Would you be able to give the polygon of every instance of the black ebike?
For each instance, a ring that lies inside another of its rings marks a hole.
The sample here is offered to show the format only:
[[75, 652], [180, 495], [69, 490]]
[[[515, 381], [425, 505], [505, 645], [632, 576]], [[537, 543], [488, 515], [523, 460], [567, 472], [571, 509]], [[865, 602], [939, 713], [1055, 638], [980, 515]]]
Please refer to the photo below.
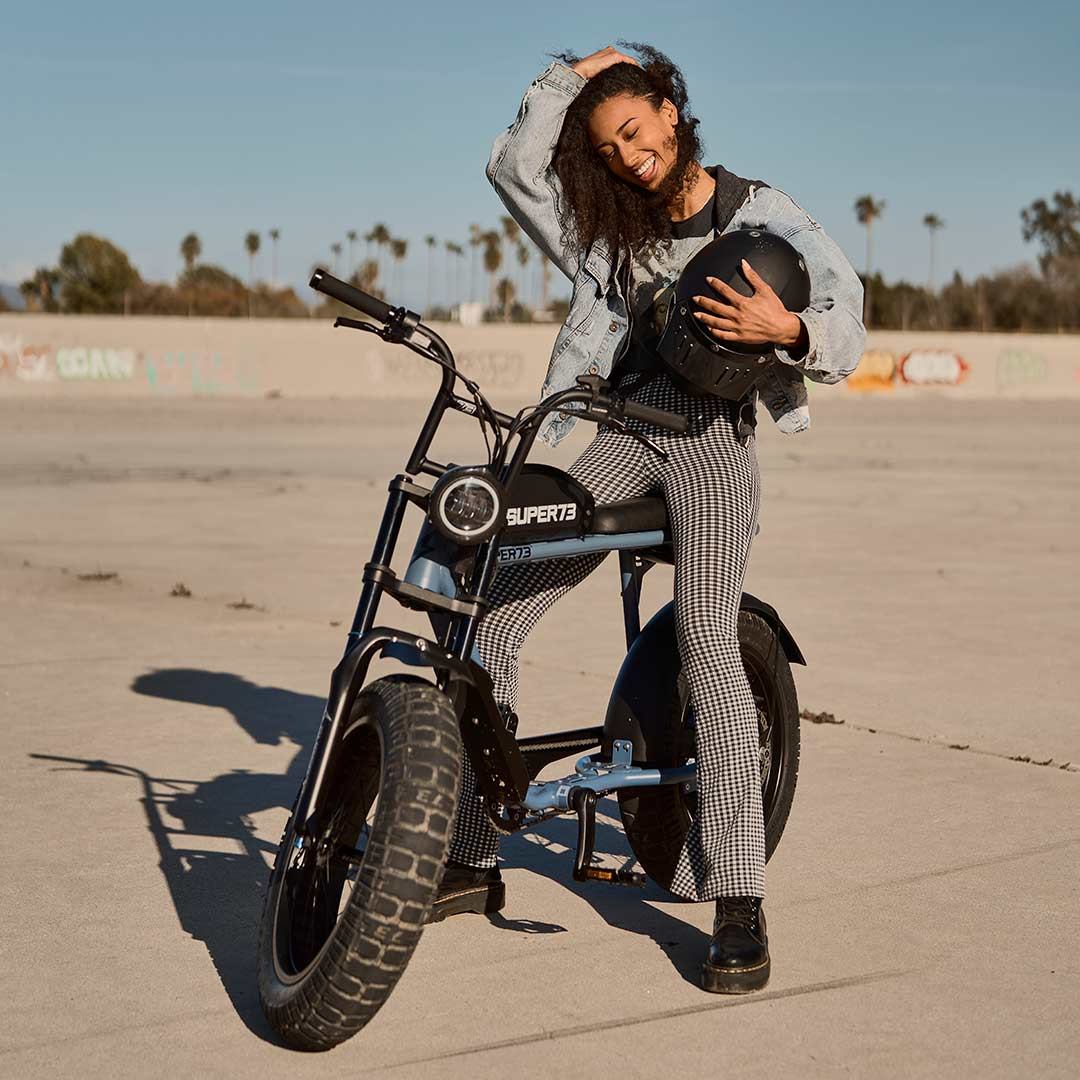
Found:
[[[260, 934], [257, 976], [262, 1006], [273, 1029], [292, 1047], [323, 1051], [351, 1037], [373, 1017], [401, 977], [427, 921], [447, 857], [463, 754], [468, 754], [489, 819], [503, 833], [513, 833], [565, 812], [578, 816], [574, 878], [640, 886], [648, 877], [667, 889], [696, 807], [693, 720], [677, 648], [671, 601], [641, 627], [638, 604], [642, 577], [654, 563], [673, 561], [664, 500], [647, 496], [599, 506], [571, 476], [550, 466], [526, 463], [540, 422], [549, 412], [571, 408], [583, 419], [629, 431], [658, 454], [664, 452], [626, 420], [684, 432], [687, 418], [624, 400], [596, 375], [512, 416], [494, 410], [475, 383], [457, 370], [450, 349], [416, 314], [387, 304], [319, 270], [311, 286], [375, 321], [339, 317], [334, 325], [370, 331], [441, 366], [442, 380], [405, 468], [393, 481], [343, 658], [334, 670], [319, 734], [268, 883]], [[627, 650], [602, 725], [516, 739], [517, 719], [499, 708], [473, 643], [499, 565], [618, 550]], [[800, 745], [798, 705], [790, 664], [806, 662], [773, 607], [744, 593], [737, 627], [742, 656], [758, 711], [767, 854], [771, 855], [782, 834], [794, 796]], [[484, 435], [488, 460], [477, 466], [446, 466], [427, 454], [447, 409], [475, 416]], [[626, 836], [644, 873], [593, 866], [596, 802], [616, 793]], [[431, 638], [374, 623], [383, 595], [431, 616]], [[409, 504], [425, 514], [412, 556], [402, 577], [390, 565]], [[366, 683], [369, 664], [380, 656], [423, 670], [428, 676], [396, 675]], [[534, 779], [546, 765], [579, 754], [573, 775], [545, 782]]]

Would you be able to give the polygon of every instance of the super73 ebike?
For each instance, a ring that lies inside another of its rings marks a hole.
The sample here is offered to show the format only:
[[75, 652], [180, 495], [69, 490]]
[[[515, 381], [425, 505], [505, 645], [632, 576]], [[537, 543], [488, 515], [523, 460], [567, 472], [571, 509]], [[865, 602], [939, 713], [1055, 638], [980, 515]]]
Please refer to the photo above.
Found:
[[[476, 384], [457, 370], [450, 347], [414, 313], [390, 305], [318, 270], [311, 286], [370, 317], [370, 322], [340, 316], [334, 324], [375, 333], [441, 366], [443, 377], [402, 474], [394, 476], [343, 657], [335, 669], [314, 751], [282, 839], [268, 886], [260, 933], [258, 976], [261, 1004], [271, 1025], [289, 1046], [325, 1050], [359, 1032], [390, 995], [420, 938], [443, 873], [454, 818], [463, 753], [471, 763], [488, 816], [503, 834], [524, 830], [557, 814], [575, 814], [578, 822], [574, 879], [641, 886], [648, 877], [667, 888], [696, 807], [693, 720], [676, 644], [673, 603], [666, 604], [642, 628], [638, 611], [642, 578], [653, 564], [673, 561], [665, 504], [658, 496], [599, 505], [577, 481], [554, 467], [526, 463], [541, 419], [554, 410], [577, 409], [580, 418], [626, 431], [628, 419], [685, 432], [687, 419], [622, 399], [596, 375], [512, 416], [494, 410]], [[617, 550], [627, 647], [602, 725], [516, 739], [516, 717], [500, 709], [473, 645], [498, 565]], [[783, 831], [794, 796], [800, 740], [797, 698], [790, 665], [806, 661], [773, 606], [743, 593], [738, 628], [743, 661], [757, 705], [767, 852], [771, 856]], [[481, 466], [446, 466], [427, 455], [448, 409], [475, 416], [485, 438], [486, 460]], [[627, 839], [644, 873], [593, 866], [596, 800], [615, 793]], [[383, 596], [430, 615], [430, 638], [375, 623]], [[425, 516], [404, 575], [391, 568], [403, 520], [410, 505]], [[426, 673], [366, 680], [370, 663], [385, 656]], [[579, 754], [572, 775], [545, 781], [535, 779], [545, 766]]]

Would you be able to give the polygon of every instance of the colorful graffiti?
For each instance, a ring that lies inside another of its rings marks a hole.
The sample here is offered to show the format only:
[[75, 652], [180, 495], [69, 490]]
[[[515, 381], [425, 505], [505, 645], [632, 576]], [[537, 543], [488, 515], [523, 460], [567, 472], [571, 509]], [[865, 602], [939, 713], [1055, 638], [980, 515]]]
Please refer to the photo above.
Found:
[[969, 365], [960, 357], [951, 351], [926, 349], [912, 351], [901, 358], [897, 366], [897, 374], [902, 381], [911, 385], [957, 385], [964, 381], [969, 371]]
[[136, 349], [81, 346], [54, 347], [23, 344], [19, 337], [0, 337], [0, 374], [25, 382], [45, 382], [59, 380], [65, 382], [133, 382], [143, 374], [151, 392], [207, 394], [252, 393], [259, 389], [251, 367], [225, 360], [219, 354], [185, 353], [141, 354]]
[[46, 347], [22, 344], [20, 339], [11, 337], [0, 337], [0, 374], [15, 378], [21, 381], [44, 381], [54, 377], [50, 366], [51, 350]]
[[131, 380], [135, 375], [137, 355], [133, 349], [118, 349], [76, 347], [56, 349], [55, 365], [58, 378], [65, 380]]
[[62, 347], [54, 349], [48, 346], [23, 344], [19, 338], [0, 338], [0, 372], [25, 382], [43, 382], [58, 379], [67, 381], [102, 380], [130, 380], [135, 378], [138, 358], [135, 350], [91, 347]]
[[896, 365], [894, 354], [886, 350], [868, 350], [863, 354], [857, 367], [846, 379], [847, 386], [850, 390], [862, 392], [892, 391]]
[[996, 373], [996, 380], [998, 389], [1041, 384], [1048, 380], [1048, 367], [1046, 359], [1041, 355], [1018, 349], [1002, 350], [997, 358]]
[[202, 394], [252, 393], [257, 390], [257, 380], [248, 366], [224, 360], [220, 354], [179, 353], [148, 354], [145, 359], [146, 378], [150, 389], [156, 393], [187, 393]]

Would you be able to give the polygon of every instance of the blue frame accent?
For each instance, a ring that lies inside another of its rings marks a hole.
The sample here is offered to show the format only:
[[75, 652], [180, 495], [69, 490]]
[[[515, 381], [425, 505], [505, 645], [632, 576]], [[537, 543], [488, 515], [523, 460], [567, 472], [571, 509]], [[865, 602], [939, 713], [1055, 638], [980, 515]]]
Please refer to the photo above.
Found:
[[672, 768], [646, 768], [614, 762], [604, 762], [596, 758], [583, 758], [575, 767], [575, 775], [545, 782], [533, 781], [523, 801], [524, 807], [533, 814], [560, 813], [569, 811], [571, 804], [571, 792], [578, 788], [589, 789], [602, 796], [621, 789], [672, 784], [696, 785], [697, 777], [696, 761]]
[[665, 533], [661, 530], [611, 535], [591, 534], [584, 537], [499, 546], [498, 561], [499, 565], [547, 560], [594, 552], [650, 548], [666, 543]]

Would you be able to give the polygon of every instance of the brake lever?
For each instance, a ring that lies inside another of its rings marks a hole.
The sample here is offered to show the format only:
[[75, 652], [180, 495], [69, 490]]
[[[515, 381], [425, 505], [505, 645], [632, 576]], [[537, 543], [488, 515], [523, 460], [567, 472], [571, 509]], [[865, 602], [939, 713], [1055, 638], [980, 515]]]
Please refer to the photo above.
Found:
[[620, 433], [628, 435], [658, 455], [663, 462], [668, 462], [669, 456], [665, 450], [648, 437], [628, 427], [624, 419], [610, 416], [605, 422], [615, 430]]
[[627, 427], [622, 410], [623, 399], [617, 394], [611, 393], [611, 382], [600, 375], [583, 375], [577, 377], [577, 383], [591, 392], [591, 400], [586, 410], [593, 420], [604, 423], [620, 433], [628, 435], [656, 454], [666, 463], [670, 456], [661, 447], [648, 437]]

